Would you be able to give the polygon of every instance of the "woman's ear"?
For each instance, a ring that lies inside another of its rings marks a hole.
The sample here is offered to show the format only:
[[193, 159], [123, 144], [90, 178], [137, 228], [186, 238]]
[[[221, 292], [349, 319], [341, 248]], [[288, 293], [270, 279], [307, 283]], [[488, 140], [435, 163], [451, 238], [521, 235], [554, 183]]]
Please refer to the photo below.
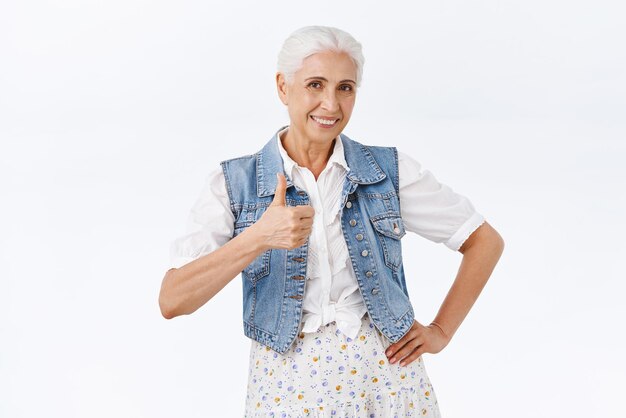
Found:
[[284, 105], [288, 105], [287, 94], [287, 84], [283, 73], [277, 72], [276, 75], [276, 81], [278, 94], [281, 101], [282, 101]]

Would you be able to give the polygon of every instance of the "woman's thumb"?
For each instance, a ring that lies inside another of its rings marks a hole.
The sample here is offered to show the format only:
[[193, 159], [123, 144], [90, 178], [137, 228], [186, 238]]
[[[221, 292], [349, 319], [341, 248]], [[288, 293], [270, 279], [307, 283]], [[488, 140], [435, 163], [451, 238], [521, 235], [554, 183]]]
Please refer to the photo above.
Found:
[[286, 188], [287, 186], [285, 176], [281, 173], [277, 173], [277, 184], [275, 193], [274, 198], [271, 205], [274, 206], [286, 206]]

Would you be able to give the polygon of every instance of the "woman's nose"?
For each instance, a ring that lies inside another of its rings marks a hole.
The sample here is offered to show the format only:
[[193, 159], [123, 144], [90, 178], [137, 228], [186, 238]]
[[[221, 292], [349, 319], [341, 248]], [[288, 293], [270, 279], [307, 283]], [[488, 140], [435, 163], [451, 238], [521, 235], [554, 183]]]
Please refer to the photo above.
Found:
[[325, 93], [323, 98], [322, 101], [322, 108], [329, 111], [334, 111], [338, 109], [338, 102], [335, 91], [333, 90], [328, 89]]

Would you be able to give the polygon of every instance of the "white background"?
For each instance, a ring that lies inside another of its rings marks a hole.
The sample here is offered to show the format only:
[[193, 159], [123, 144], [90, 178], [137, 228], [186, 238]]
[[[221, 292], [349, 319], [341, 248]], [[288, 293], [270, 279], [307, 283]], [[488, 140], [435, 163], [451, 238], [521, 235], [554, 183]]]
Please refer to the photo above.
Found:
[[[338, 26], [363, 43], [366, 65], [354, 112], [344, 134], [366, 144], [393, 145], [410, 154], [456, 191], [465, 195], [506, 240], [505, 252], [474, 307], [444, 351], [423, 356], [444, 417], [623, 417], [626, 367], [623, 338], [626, 189], [626, 68], [624, 6], [618, 1], [434, 1], [398, 6], [366, 1], [269, 2], [147, 1], [1, 1], [0, 8], [0, 417], [243, 417], [250, 340], [242, 334], [240, 276], [194, 314], [165, 321], [156, 303], [161, 281], [169, 264], [169, 242], [184, 233], [187, 216], [207, 175], [221, 160], [257, 151], [289, 118], [274, 88], [276, 57], [284, 39], [296, 28], [312, 24]], [[430, 323], [455, 277], [462, 255], [410, 233], [403, 241], [407, 279], [418, 322]]]

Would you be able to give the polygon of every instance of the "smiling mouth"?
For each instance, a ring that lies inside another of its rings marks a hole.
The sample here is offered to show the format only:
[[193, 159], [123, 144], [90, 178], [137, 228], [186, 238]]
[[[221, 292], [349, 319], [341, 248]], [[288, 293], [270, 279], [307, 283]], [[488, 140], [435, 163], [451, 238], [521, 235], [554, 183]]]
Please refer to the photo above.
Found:
[[325, 119], [314, 116], [309, 116], [316, 122], [321, 125], [325, 127], [331, 127], [335, 125], [340, 120], [338, 119]]

